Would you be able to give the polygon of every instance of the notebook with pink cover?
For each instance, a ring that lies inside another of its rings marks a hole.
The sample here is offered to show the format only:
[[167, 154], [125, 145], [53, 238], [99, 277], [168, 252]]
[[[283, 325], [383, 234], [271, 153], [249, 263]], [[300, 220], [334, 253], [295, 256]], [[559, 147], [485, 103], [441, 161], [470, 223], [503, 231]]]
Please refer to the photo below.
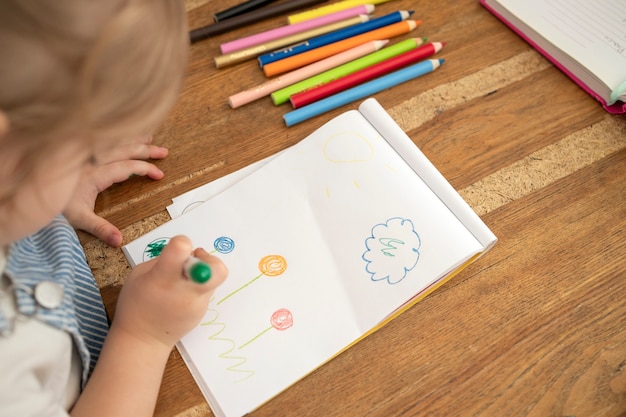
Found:
[[479, 0], [482, 5], [532, 46], [599, 102], [610, 114], [626, 114], [626, 5], [624, 1], [599, 0], [591, 2], [560, 2], [553, 0]]

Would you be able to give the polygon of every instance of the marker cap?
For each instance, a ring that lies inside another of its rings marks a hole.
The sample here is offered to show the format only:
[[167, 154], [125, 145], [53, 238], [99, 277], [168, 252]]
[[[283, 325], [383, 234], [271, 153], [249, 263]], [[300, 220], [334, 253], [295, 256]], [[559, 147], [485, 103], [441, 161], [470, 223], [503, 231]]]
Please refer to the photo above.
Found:
[[212, 272], [210, 266], [204, 262], [194, 258], [190, 258], [185, 264], [185, 273], [188, 277], [188, 278], [197, 283], [203, 284], [209, 281], [212, 275]]

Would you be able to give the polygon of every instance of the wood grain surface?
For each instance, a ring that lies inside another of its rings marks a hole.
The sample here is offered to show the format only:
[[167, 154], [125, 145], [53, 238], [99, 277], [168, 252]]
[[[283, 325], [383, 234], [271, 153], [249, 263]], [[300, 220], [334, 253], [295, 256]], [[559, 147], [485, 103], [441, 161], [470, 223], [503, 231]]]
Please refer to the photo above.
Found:
[[[626, 116], [613, 116], [474, 0], [396, 0], [376, 6], [376, 17], [398, 10], [413, 10], [423, 24], [410, 35], [448, 43], [438, 56], [447, 60], [436, 72], [374, 95], [500, 239], [492, 251], [397, 319], [330, 361], [250, 415], [260, 416], [626, 416]], [[102, 193], [95, 209], [122, 229], [127, 242], [169, 220], [165, 207], [176, 196], [295, 144], [332, 117], [359, 104], [354, 103], [287, 129], [281, 120], [287, 105], [275, 107], [267, 97], [234, 110], [227, 105], [228, 96], [266, 80], [255, 60], [217, 71], [212, 63], [221, 43], [285, 24], [284, 15], [191, 45], [188, 77], [179, 102], [155, 135], [155, 142], [170, 149], [169, 157], [156, 163], [167, 175], [160, 182], [135, 177]], [[173, 351], [166, 370], [155, 416], [213, 416], [177, 351]], [[111, 316], [129, 267], [122, 253], [89, 236], [80, 236]], [[238, 3], [234, 0], [187, 0], [190, 29], [211, 23], [213, 13]]]

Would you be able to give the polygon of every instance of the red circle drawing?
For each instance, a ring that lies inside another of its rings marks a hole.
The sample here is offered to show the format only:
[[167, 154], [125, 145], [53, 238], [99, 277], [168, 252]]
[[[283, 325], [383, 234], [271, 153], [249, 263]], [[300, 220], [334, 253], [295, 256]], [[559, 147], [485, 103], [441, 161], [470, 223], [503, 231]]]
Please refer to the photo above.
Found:
[[271, 325], [276, 329], [281, 331], [285, 330], [289, 328], [293, 325], [293, 317], [291, 312], [285, 308], [281, 308], [273, 313], [270, 320]]

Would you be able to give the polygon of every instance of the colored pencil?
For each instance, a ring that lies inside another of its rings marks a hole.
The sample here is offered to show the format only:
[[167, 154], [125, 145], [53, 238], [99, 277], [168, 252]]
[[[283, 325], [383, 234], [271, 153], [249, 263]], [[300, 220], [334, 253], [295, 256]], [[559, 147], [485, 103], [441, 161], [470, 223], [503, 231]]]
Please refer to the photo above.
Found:
[[[381, 17], [375, 18], [367, 22], [310, 39], [306, 42], [280, 50], [261, 55], [258, 59], [260, 66], [263, 67], [268, 64], [330, 44], [368, 32], [408, 19], [412, 12], [406, 11], [397, 11]], [[376, 38], [380, 40], [385, 38]]]
[[361, 5], [320, 17], [291, 25], [287, 25], [274, 29], [252, 35], [221, 44], [220, 47], [222, 54], [226, 54], [275, 40], [283, 38], [312, 29], [326, 25], [360, 15], [369, 15], [375, 10], [375, 5]]
[[369, 19], [369, 15], [360, 15], [354, 17], [299, 33], [283, 38], [275, 40], [259, 45], [254, 46], [228, 54], [215, 57], [214, 60], [216, 68], [220, 68], [254, 58], [263, 53], [269, 50], [274, 50], [283, 46], [296, 44], [298, 42], [308, 39], [313, 36], [318, 36], [322, 34], [340, 30], [344, 28], [362, 23]]
[[378, 4], [385, 3], [392, 0], [346, 0], [325, 6], [302, 12], [294, 15], [288, 16], [287, 21], [291, 24], [318, 17], [347, 8], [362, 4]]
[[224, 21], [191, 30], [189, 34], [190, 42], [194, 43], [207, 38], [243, 27], [246, 25], [264, 20], [276, 16], [293, 11], [301, 9], [314, 5], [326, 2], [328, 0], [291, 0], [272, 6], [255, 10], [232, 18]]
[[291, 96], [290, 100], [293, 108], [299, 108], [309, 104], [363, 83], [411, 64], [433, 55], [441, 50], [446, 43], [436, 42], [424, 45], [420, 47], [388, 59], [376, 64], [312, 89], [301, 92]]
[[416, 48], [423, 44], [424, 40], [420, 38], [409, 38], [358, 59], [328, 70], [296, 83], [280, 89], [271, 94], [272, 101], [275, 105], [279, 105], [289, 101], [290, 96], [300, 92], [332, 81], [400, 54]]
[[270, 94], [279, 89], [297, 82], [311, 77], [322, 72], [364, 56], [378, 50], [388, 43], [388, 40], [379, 40], [369, 42], [301, 68], [282, 75], [252, 88], [230, 96], [228, 100], [229, 104], [232, 108], [236, 108]]
[[264, 73], [268, 77], [286, 72], [303, 66], [343, 51], [372, 40], [383, 39], [389, 39], [409, 32], [416, 28], [422, 21], [406, 20], [378, 29], [318, 48], [287, 58], [265, 65], [263, 68]]
[[243, 14], [259, 8], [277, 0], [249, 0], [224, 10], [214, 13], [214, 21], [217, 22], [221, 21]]
[[352, 88], [287, 113], [282, 116], [286, 126], [291, 126], [344, 105], [400, 84], [431, 72], [438, 68], [445, 61], [442, 59], [437, 60], [433, 59], [424, 61], [412, 65]]

